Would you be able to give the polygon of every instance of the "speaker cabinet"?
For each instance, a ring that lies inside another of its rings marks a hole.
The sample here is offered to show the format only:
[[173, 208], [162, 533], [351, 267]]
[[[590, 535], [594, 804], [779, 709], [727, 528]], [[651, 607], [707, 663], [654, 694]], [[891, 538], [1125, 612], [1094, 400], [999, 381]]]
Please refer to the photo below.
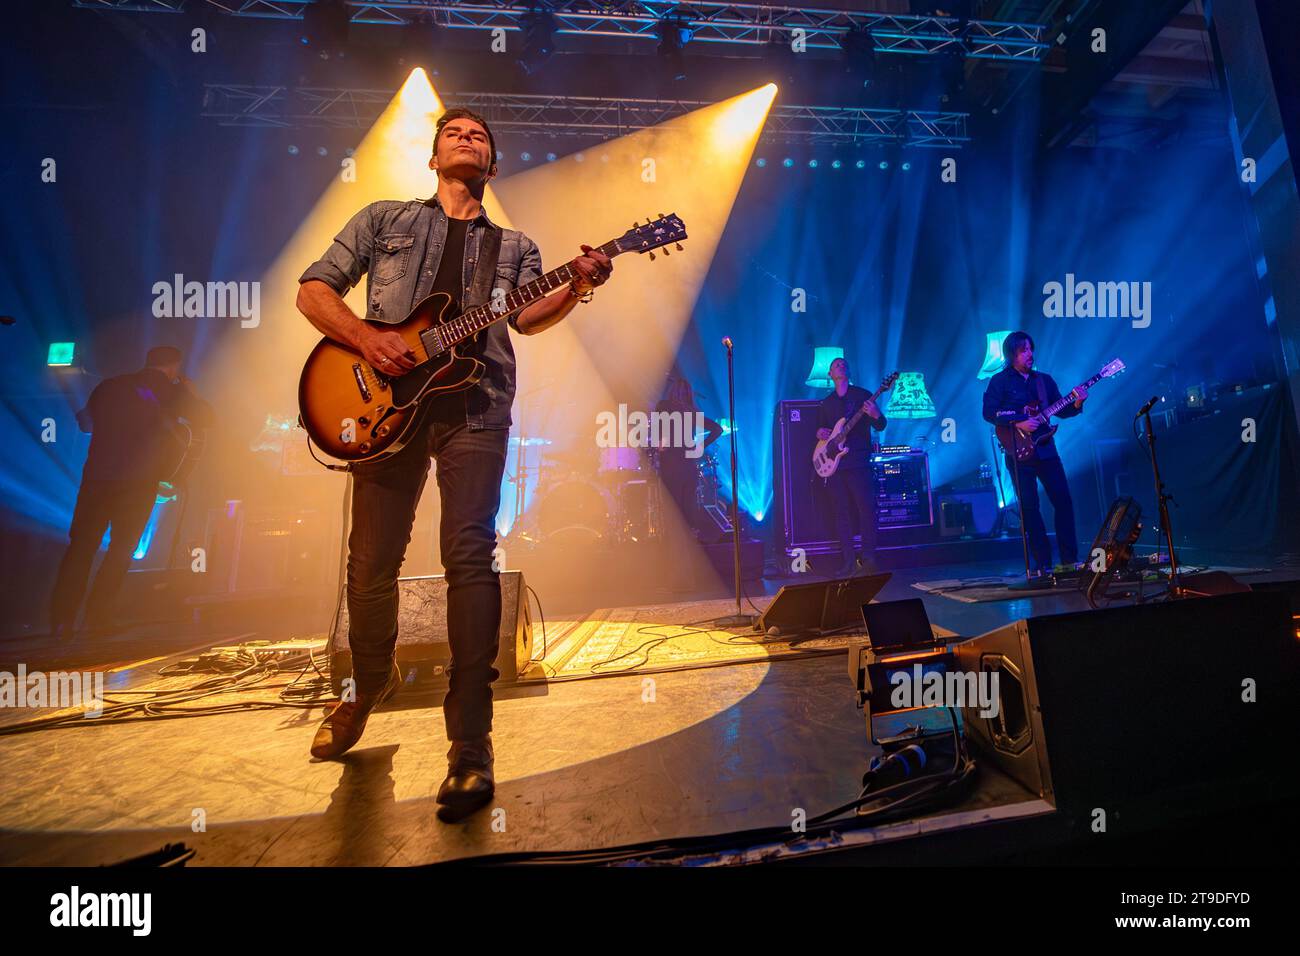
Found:
[[[451, 661], [447, 624], [447, 585], [444, 575], [399, 578], [398, 635], [395, 656], [401, 666], [419, 665], [441, 676]], [[533, 647], [533, 630], [527, 602], [527, 591], [521, 571], [506, 571], [499, 574], [502, 596], [502, 610], [499, 626], [499, 649], [494, 665], [504, 680], [516, 681], [531, 659]], [[349, 617], [345, 594], [337, 622], [330, 635], [330, 657], [333, 682], [337, 690], [343, 679], [351, 674], [351, 657], [348, 642]]]
[[1253, 592], [1023, 619], [955, 646], [960, 670], [998, 674], [1000, 711], [996, 718], [980, 717], [978, 704], [963, 708], [962, 719], [976, 752], [1064, 812], [1089, 817], [1097, 808], [1128, 811], [1128, 821], [1158, 824], [1164, 816], [1243, 804], [1277, 795], [1296, 781], [1295, 754], [1300, 743], [1300, 724], [1292, 710], [1300, 694], [1300, 654], [1286, 594]]

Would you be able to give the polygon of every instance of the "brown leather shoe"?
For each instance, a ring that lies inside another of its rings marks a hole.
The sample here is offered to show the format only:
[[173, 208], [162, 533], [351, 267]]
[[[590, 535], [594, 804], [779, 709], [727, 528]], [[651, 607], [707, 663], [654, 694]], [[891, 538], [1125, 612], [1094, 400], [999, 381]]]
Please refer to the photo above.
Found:
[[494, 757], [491, 739], [489, 735], [471, 741], [453, 741], [448, 753], [449, 771], [439, 790], [435, 800], [455, 813], [460, 814], [471, 812], [488, 802], [494, 794], [494, 776], [493, 771]]
[[380, 692], [373, 694], [357, 693], [355, 701], [339, 701], [331, 706], [315, 735], [310, 752], [313, 757], [324, 760], [337, 758], [355, 745], [362, 735], [371, 712], [380, 704], [391, 698], [400, 688], [403, 682], [403, 673], [395, 661], [388, 683]]

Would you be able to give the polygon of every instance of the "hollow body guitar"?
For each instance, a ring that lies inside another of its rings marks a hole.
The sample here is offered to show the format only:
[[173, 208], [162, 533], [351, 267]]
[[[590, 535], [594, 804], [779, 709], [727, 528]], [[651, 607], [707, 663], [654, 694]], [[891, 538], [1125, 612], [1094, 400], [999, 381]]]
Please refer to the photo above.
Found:
[[[819, 477], [827, 479], [834, 474], [841, 459], [848, 453], [847, 436], [866, 413], [865, 408], [861, 406], [853, 416], [839, 419], [832, 430], [830, 437], [817, 443], [813, 455], [814, 467]], [[869, 397], [873, 403], [896, 382], [899, 371], [894, 371], [884, 380], [879, 388]]]
[[[397, 324], [369, 322], [373, 327], [400, 334], [418, 360], [415, 368], [399, 376], [388, 376], [374, 368], [358, 351], [325, 337], [308, 355], [299, 382], [300, 422], [313, 442], [330, 457], [349, 462], [377, 460], [397, 453], [419, 428], [421, 404], [431, 396], [469, 388], [480, 380], [487, 368], [481, 360], [461, 352], [461, 347], [493, 323], [504, 320], [565, 285], [579, 275], [568, 263], [488, 303], [457, 314], [452, 312], [450, 296], [437, 292], [420, 301], [404, 321]], [[626, 252], [646, 252], [688, 238], [682, 220], [673, 214], [634, 228], [598, 248], [611, 258]]]

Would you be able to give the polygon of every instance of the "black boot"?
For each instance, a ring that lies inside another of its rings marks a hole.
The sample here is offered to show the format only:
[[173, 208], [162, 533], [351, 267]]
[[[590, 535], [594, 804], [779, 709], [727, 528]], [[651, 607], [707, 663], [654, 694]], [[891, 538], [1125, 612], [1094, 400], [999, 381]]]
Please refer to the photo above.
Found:
[[448, 773], [437, 794], [437, 802], [445, 806], [447, 811], [455, 817], [466, 815], [486, 804], [494, 795], [494, 780], [493, 769], [494, 757], [490, 734], [474, 740], [466, 741], [453, 741], [448, 753], [449, 768]]

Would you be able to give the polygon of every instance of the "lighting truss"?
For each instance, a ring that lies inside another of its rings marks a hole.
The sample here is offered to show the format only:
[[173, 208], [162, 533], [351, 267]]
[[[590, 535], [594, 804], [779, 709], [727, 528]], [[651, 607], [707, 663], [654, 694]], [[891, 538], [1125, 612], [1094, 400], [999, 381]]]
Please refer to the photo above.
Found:
[[[653, 126], [711, 104], [703, 101], [476, 92], [447, 92], [444, 99], [483, 114], [497, 134], [529, 134], [608, 139]], [[860, 145], [886, 143], [906, 146], [958, 148], [967, 141], [967, 113], [782, 104], [771, 107], [761, 137], [764, 142], [818, 145]], [[393, 99], [393, 90], [207, 84], [205, 88], [202, 115], [228, 126], [299, 128], [367, 128]]]
[[[774, 41], [790, 42], [799, 29], [808, 49], [839, 49], [842, 35], [852, 30], [869, 30], [876, 52], [914, 55], [961, 54], [974, 59], [1040, 62], [1052, 45], [1044, 40], [1045, 26], [1036, 24], [751, 3], [694, 2], [685, 5], [659, 0], [549, 0], [547, 5], [555, 19], [556, 33], [658, 41], [657, 28], [664, 18], [680, 19], [692, 33], [692, 43], [740, 44], [761, 47]], [[536, 4], [488, 0], [457, 2], [453, 0], [347, 0], [351, 22], [397, 26], [430, 21], [445, 29], [521, 31], [523, 19]], [[73, 7], [176, 14], [204, 3], [233, 16], [270, 19], [300, 19], [310, 0], [73, 0]]]

